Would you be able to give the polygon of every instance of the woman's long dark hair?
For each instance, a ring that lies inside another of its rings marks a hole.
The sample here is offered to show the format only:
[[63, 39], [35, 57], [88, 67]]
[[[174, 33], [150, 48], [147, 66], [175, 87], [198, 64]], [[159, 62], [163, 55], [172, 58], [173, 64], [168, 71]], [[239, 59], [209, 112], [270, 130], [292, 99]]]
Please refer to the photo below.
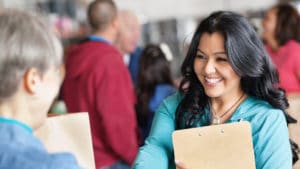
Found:
[[189, 49], [181, 68], [183, 79], [180, 85], [180, 91], [183, 97], [183, 98], [176, 110], [176, 128], [179, 129], [193, 127], [195, 121], [203, 115], [204, 109], [208, 102], [209, 98], [205, 93], [202, 85], [199, 81], [194, 70], [194, 61], [201, 36], [205, 33], [211, 34], [216, 32], [221, 33], [224, 37], [224, 47], [228, 56], [229, 62], [233, 69], [241, 78], [241, 88], [246, 94], [266, 101], [274, 107], [285, 111], [288, 105], [285, 93], [283, 90], [276, 87], [278, 83], [278, 73], [266, 52], [263, 44], [253, 28], [243, 16], [232, 12], [220, 11], [212, 14], [201, 22], [195, 32]]
[[140, 62], [137, 85], [136, 90], [138, 101], [136, 107], [137, 114], [138, 120], [140, 126], [144, 126], [148, 118], [149, 110], [149, 102], [155, 91], [155, 87], [159, 84], [168, 84], [172, 85], [173, 83], [171, 75], [170, 64], [165, 55], [159, 46], [151, 44], [146, 46], [141, 55]]
[[300, 42], [300, 16], [297, 10], [292, 5], [283, 3], [285, 4], [279, 4], [273, 7], [273, 9], [276, 9], [276, 17], [277, 19], [275, 29], [275, 38], [280, 46], [284, 45], [288, 40], [295, 40], [299, 42]]

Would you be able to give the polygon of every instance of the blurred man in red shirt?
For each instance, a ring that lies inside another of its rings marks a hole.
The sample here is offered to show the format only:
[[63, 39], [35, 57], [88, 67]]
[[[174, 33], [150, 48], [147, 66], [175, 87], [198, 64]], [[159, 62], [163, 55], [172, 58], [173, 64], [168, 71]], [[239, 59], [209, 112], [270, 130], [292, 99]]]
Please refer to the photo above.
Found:
[[66, 76], [62, 91], [63, 98], [65, 101], [69, 112], [80, 112], [85, 111], [89, 113], [90, 118], [95, 160], [97, 169], [114, 169], [118, 167], [121, 169], [127, 169], [133, 162], [138, 149], [137, 132], [137, 127], [134, 107], [135, 99], [134, 90], [128, 70], [125, 65], [120, 54], [113, 44], [117, 36], [118, 30], [117, 8], [112, 0], [95, 0], [89, 5], [88, 14], [89, 23], [93, 31], [92, 35], [80, 44], [71, 49], [66, 61]]

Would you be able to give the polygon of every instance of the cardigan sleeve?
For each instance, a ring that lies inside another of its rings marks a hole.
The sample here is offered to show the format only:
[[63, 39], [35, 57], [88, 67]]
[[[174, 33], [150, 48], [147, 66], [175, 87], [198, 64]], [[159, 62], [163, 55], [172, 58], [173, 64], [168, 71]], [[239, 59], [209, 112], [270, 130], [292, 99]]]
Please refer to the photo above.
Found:
[[254, 149], [256, 162], [256, 169], [292, 169], [292, 156], [290, 144], [289, 139], [288, 130], [284, 114], [281, 110], [272, 109], [264, 113], [264, 114], [257, 122], [261, 126], [256, 126], [257, 134], [253, 136], [256, 142]]
[[140, 148], [138, 155], [133, 166], [133, 169], [163, 169], [174, 168], [173, 148], [172, 139], [172, 133], [175, 129], [175, 113], [178, 103], [177, 98], [178, 94], [174, 94], [165, 100], [163, 102], [157, 110], [155, 114], [152, 126], [149, 137], [146, 140], [144, 146]]

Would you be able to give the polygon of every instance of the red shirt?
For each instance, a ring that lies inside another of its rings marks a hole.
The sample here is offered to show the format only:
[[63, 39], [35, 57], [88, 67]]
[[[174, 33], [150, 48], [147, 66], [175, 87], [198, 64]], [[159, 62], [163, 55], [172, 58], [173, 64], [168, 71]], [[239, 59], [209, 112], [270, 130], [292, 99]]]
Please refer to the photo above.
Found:
[[123, 161], [132, 165], [138, 150], [137, 131], [137, 126], [134, 108], [135, 100], [134, 90], [128, 70], [123, 62], [121, 54], [109, 43], [94, 41], [87, 41], [71, 49], [67, 58], [66, 65], [66, 77], [62, 89], [63, 98], [66, 103], [69, 112], [88, 112], [90, 119], [93, 144], [96, 166], [98, 168], [102, 166], [110, 165], [118, 161]]
[[279, 77], [280, 81], [279, 86], [284, 89], [286, 90], [287, 94], [291, 93], [300, 92], [300, 81], [297, 75], [300, 71], [300, 44], [293, 40], [289, 40], [286, 44], [279, 48], [279, 50], [275, 52], [268, 45], [266, 48], [273, 61], [277, 68], [279, 73]]

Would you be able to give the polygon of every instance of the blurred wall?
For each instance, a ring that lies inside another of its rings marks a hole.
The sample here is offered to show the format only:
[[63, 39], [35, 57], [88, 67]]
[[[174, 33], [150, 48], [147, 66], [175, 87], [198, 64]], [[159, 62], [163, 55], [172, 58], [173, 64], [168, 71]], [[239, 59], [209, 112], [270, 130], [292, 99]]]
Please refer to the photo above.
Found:
[[[271, 6], [279, 1], [291, 1], [289, 0], [175, 0], [115, 0], [119, 8], [131, 9], [132, 10], [139, 14], [143, 21], [162, 20], [173, 18], [177, 18], [196, 17], [206, 15], [211, 12], [217, 10], [232, 10], [242, 12], [249, 10], [259, 10], [264, 9]], [[33, 4], [40, 2], [63, 1], [67, 0], [0, 0], [0, 6], [13, 7], [32, 8]], [[75, 3], [79, 1], [81, 5], [86, 5], [93, 0], [71, 0]]]
[[162, 20], [170, 18], [176, 18], [197, 17], [206, 15], [216, 10], [232, 10], [240, 12], [251, 10], [261, 10], [269, 7], [273, 5], [279, 1], [277, 0], [175, 0], [116, 0], [115, 1], [120, 8], [130, 9], [138, 13], [141, 17], [147, 21], [150, 20]]

